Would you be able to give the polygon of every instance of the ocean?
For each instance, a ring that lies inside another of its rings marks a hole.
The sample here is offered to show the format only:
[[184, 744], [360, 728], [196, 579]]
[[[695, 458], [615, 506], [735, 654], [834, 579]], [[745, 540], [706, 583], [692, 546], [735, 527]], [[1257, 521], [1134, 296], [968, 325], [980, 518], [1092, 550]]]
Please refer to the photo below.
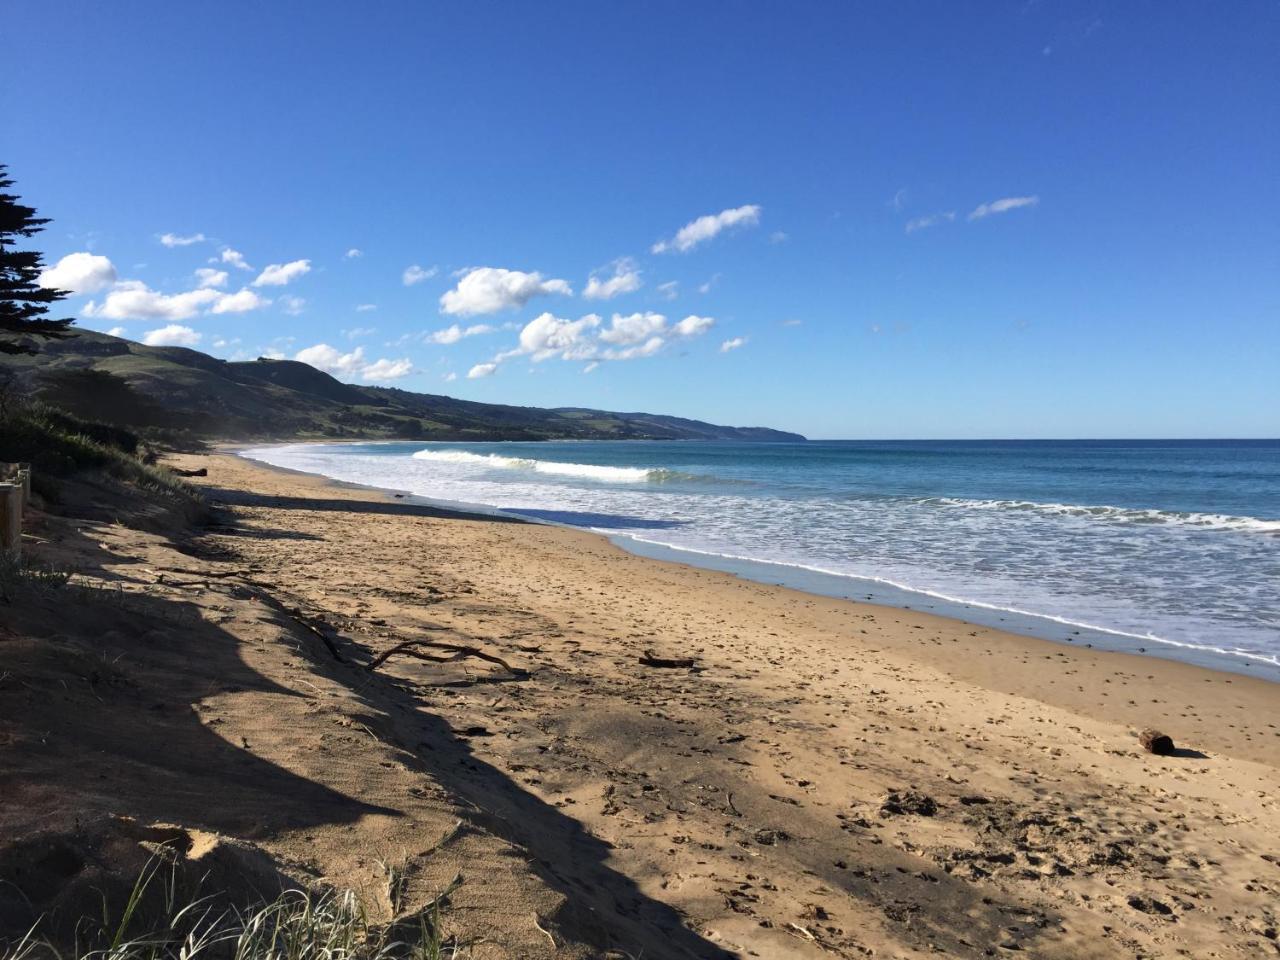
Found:
[[628, 549], [820, 593], [936, 612], [1057, 641], [1159, 655], [1280, 680], [1280, 441], [813, 441], [802, 443], [665, 442], [430, 443], [295, 444], [244, 449], [242, 455], [270, 464], [406, 493], [440, 504], [501, 512], [600, 531]]

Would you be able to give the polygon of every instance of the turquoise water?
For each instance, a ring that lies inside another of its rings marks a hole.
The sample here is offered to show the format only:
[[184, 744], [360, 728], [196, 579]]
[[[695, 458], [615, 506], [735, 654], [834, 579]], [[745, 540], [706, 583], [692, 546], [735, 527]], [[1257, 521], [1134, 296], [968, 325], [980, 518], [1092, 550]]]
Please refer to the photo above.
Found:
[[245, 455], [277, 465], [409, 493], [436, 501], [491, 509], [598, 530], [641, 552], [664, 555], [825, 593], [930, 609], [1056, 639], [1136, 650], [1274, 675], [1280, 664], [1280, 441], [845, 441], [776, 444], [627, 442], [298, 444], [245, 451]]

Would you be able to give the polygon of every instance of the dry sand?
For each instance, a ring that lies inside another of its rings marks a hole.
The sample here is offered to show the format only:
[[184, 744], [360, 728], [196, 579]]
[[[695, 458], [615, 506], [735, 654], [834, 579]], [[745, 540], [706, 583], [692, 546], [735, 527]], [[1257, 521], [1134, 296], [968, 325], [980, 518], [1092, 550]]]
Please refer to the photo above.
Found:
[[[1280, 955], [1280, 686], [1155, 659], [1076, 649], [909, 611], [832, 600], [630, 555], [588, 532], [440, 513], [379, 493], [276, 470], [222, 455], [177, 458], [182, 467], [208, 466], [207, 495], [226, 506], [223, 524], [183, 543], [106, 522], [42, 521], [43, 552], [121, 590], [77, 612], [65, 601], [0, 613], [3, 838], [69, 836], [110, 813], [181, 826], [195, 844], [236, 837], [292, 878], [353, 886], [388, 917], [387, 864], [402, 872], [408, 909], [426, 902], [461, 874], [445, 923], [479, 957], [883, 957], [1024, 955], [1042, 957], [1255, 957]], [[475, 658], [442, 664], [396, 655], [372, 672], [364, 665], [399, 642], [422, 638], [477, 647], [529, 672], [521, 677]], [[1167, 730], [1184, 750], [1167, 758], [1142, 753], [1134, 734], [1144, 726]], [[646, 652], [697, 659], [695, 670], [643, 665]], [[83, 849], [59, 867], [68, 877], [85, 868]]]

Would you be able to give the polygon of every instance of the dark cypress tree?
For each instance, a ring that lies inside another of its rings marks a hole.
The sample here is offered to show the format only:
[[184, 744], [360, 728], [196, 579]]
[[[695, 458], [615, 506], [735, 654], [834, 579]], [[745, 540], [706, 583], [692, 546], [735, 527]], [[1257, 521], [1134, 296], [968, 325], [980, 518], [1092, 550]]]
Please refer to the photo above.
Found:
[[40, 287], [38, 279], [42, 266], [42, 256], [39, 252], [14, 250], [13, 245], [21, 238], [30, 238], [42, 229], [49, 219], [36, 217], [34, 208], [22, 204], [19, 197], [7, 191], [14, 184], [7, 174], [7, 167], [0, 164], [0, 354], [30, 354], [38, 351], [27, 338], [31, 336], [62, 340], [74, 336], [69, 330], [73, 319], [49, 319], [46, 315], [51, 304], [66, 297], [68, 292]]

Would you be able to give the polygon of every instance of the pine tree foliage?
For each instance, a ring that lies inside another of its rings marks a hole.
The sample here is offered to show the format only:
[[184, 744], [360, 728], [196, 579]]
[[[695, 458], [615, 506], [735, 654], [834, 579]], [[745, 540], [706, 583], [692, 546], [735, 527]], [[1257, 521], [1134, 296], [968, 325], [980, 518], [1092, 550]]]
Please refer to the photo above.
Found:
[[15, 244], [38, 233], [49, 220], [35, 216], [35, 209], [20, 202], [20, 198], [8, 191], [13, 184], [4, 165], [0, 165], [0, 354], [28, 354], [38, 352], [30, 337], [64, 339], [75, 335], [69, 331], [73, 319], [51, 319], [47, 317], [50, 305], [67, 297], [66, 291], [42, 287], [38, 279], [42, 269], [42, 256], [39, 252], [14, 249]]

